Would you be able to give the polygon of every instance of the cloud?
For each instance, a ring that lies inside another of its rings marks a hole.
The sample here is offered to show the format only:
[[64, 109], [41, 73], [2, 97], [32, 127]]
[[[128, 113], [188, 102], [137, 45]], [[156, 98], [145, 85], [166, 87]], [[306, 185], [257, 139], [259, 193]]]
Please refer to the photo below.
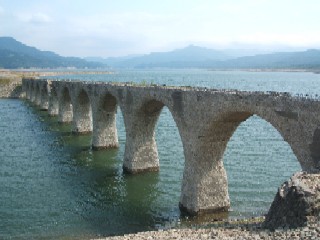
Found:
[[21, 13], [15, 14], [17, 19], [22, 22], [24, 23], [31, 24], [39, 25], [44, 24], [50, 23], [52, 22], [52, 18], [48, 15], [44, 13], [39, 12], [37, 13]]
[[36, 24], [41, 24], [48, 23], [52, 22], [52, 19], [47, 15], [43, 13], [37, 13], [32, 15], [31, 15], [28, 21], [28, 22]]

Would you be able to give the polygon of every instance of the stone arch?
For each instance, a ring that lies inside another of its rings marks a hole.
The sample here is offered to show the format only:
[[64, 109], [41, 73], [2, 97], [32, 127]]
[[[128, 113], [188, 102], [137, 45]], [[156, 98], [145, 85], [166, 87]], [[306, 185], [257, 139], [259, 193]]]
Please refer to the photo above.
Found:
[[73, 121], [72, 132], [76, 133], [80, 133], [83, 134], [88, 133], [92, 131], [92, 113], [91, 102], [89, 96], [85, 90], [81, 89], [77, 95], [75, 97], [73, 104]]
[[93, 134], [92, 147], [95, 149], [111, 148], [115, 148], [119, 147], [117, 130], [116, 124], [116, 120], [117, 108], [118, 105], [116, 97], [111, 94], [110, 92], [106, 92], [99, 98], [95, 107], [93, 114]]
[[[161, 100], [151, 99], [147, 99], [130, 116], [126, 116], [125, 120], [126, 122], [126, 129], [127, 131], [125, 152], [123, 170], [130, 173], [135, 173], [145, 171], [159, 171], [159, 159], [157, 146], [155, 136], [155, 128], [162, 110], [166, 105]], [[169, 106], [168, 109], [172, 116], [178, 128], [180, 137], [181, 138], [179, 126], [176, 121], [175, 116], [171, 110]]]
[[49, 97], [48, 112], [50, 116], [54, 116], [58, 115], [59, 111], [59, 105], [58, 94], [55, 86], [51, 85]]
[[288, 124], [287, 120], [282, 119], [271, 110], [266, 109], [262, 110], [236, 109], [227, 109], [223, 112], [217, 112], [213, 118], [198, 131], [196, 131], [194, 136], [190, 134], [192, 145], [189, 144], [187, 148], [184, 148], [185, 152], [186, 163], [182, 188], [182, 194], [180, 202], [181, 209], [191, 214], [198, 214], [202, 212], [208, 212], [225, 211], [229, 209], [230, 205], [230, 201], [228, 193], [228, 184], [226, 172], [223, 163], [223, 156], [230, 138], [241, 123], [250, 117], [256, 115], [268, 122], [275, 128], [289, 145], [295, 154], [293, 142], [281, 126], [285, 126], [282, 121]]
[[73, 108], [70, 95], [69, 90], [65, 85], [60, 92], [59, 101], [59, 122], [64, 123], [71, 122], [73, 119]]
[[288, 133], [287, 129], [291, 127], [287, 119], [283, 118], [274, 114], [274, 111], [269, 109], [264, 111], [254, 111], [256, 110], [248, 111], [232, 111], [223, 113], [218, 116], [213, 122], [209, 129], [207, 129], [207, 137], [211, 140], [209, 141], [219, 142], [219, 146], [217, 154], [217, 158], [221, 159], [226, 149], [227, 144], [239, 125], [254, 115], [257, 116], [271, 125], [281, 136], [285, 142], [287, 142], [293, 152], [297, 158], [301, 166], [303, 167], [303, 162], [300, 162], [298, 152], [294, 145], [294, 141]]

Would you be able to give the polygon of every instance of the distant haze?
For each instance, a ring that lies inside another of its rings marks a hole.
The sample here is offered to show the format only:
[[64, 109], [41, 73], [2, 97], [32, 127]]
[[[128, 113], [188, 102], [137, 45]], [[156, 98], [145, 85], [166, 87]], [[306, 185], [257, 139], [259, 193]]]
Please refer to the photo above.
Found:
[[311, 48], [320, 48], [320, 30], [319, 26], [320, 18], [320, 1], [316, 0], [243, 0], [239, 1], [235, 0], [164, 0], [160, 1], [140, 0], [97, 0], [93, 1], [75, 0], [30, 0], [26, 1], [14, 0], [0, 0], [0, 36], [10, 36], [31, 46], [36, 46], [41, 49], [53, 51], [63, 56], [92, 57], [103, 57], [124, 56], [134, 54], [147, 54], [153, 52], [169, 51], [192, 44], [213, 49], [222, 49], [247, 50], [248, 52], [299, 51]]

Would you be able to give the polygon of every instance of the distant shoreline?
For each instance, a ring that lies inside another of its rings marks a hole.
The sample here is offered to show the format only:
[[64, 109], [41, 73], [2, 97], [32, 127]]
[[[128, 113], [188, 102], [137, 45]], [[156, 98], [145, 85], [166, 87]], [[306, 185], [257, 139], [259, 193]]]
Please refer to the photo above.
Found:
[[276, 69], [272, 68], [268, 69], [262, 68], [263, 69], [257, 68], [248, 69], [207, 69], [210, 71], [236, 71], [253, 72], [309, 72], [317, 74], [320, 74], [320, 68], [319, 70], [317, 69], [313, 70], [309, 69], [285, 69], [287, 68], [281, 69]]
[[87, 70], [68, 70], [52, 69], [48, 70], [36, 69], [0, 69], [0, 77], [2, 78], [7, 77], [11, 78], [28, 77], [38, 77], [47, 76], [68, 75], [74, 75], [93, 74], [111, 74], [114, 72], [108, 71]]

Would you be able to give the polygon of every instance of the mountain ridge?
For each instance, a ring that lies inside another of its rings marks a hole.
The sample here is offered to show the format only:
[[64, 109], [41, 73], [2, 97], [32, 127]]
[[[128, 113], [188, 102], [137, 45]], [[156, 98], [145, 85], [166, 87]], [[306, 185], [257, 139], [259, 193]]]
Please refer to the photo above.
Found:
[[88, 58], [84, 59], [73, 57], [63, 57], [51, 51], [41, 51], [34, 47], [27, 46], [11, 37], [0, 37], [0, 68], [14, 69], [15, 68], [75, 68], [84, 69], [89, 68], [93, 69], [102, 68], [128, 68], [132, 69], [165, 68], [203, 68], [216, 70], [231, 69], [307, 69], [320, 71], [320, 50], [316, 49], [310, 49], [305, 51], [293, 52], [280, 52], [247, 56], [236, 57], [226, 53], [231, 51], [227, 50], [216, 50], [192, 45], [166, 52], [153, 52], [149, 54], [120, 57], [106, 58]]
[[136, 68], [140, 69], [147, 68], [198, 68], [221, 69], [250, 69], [254, 68], [261, 69], [296, 69], [300, 68], [307, 69], [320, 69], [320, 50], [314, 49], [310, 49], [305, 51], [289, 52], [280, 52], [260, 54], [249, 56], [243, 56], [237, 57], [224, 53], [231, 51], [215, 50], [192, 45], [187, 46], [187, 47], [167, 52], [155, 52], [141, 56], [134, 57], [124, 57], [103, 59], [103, 62], [114, 68]]
[[41, 51], [34, 47], [28, 46], [18, 41], [11, 37], [0, 37], [0, 68], [14, 69], [15, 68], [100, 68], [105, 66], [102, 63], [88, 62], [86, 60], [74, 57], [63, 57], [53, 52], [49, 51]]

